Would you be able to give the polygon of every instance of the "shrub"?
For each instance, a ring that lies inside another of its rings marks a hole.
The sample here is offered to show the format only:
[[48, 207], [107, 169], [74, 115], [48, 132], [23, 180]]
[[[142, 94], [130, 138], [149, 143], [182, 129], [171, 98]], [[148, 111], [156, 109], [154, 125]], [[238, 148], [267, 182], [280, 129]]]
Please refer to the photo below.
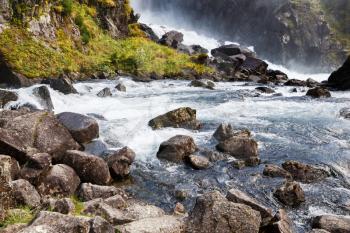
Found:
[[62, 11], [62, 13], [67, 16], [70, 16], [72, 12], [73, 6], [73, 0], [62, 0], [63, 13]]

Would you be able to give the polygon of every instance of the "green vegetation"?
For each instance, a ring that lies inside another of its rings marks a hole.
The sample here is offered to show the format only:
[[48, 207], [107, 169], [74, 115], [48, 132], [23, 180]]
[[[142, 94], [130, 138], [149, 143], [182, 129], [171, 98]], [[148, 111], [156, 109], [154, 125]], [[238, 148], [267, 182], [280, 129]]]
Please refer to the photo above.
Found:
[[72, 196], [71, 199], [72, 200], [74, 205], [75, 205], [75, 209], [73, 214], [77, 216], [82, 215], [82, 211], [84, 210], [84, 205], [82, 201], [76, 196]]
[[[153, 74], [171, 76], [177, 76], [189, 71], [191, 71], [199, 74], [213, 72], [210, 68], [202, 65], [196, 64], [190, 56], [184, 54], [180, 54], [173, 49], [159, 45], [147, 39], [144, 34], [140, 29], [138, 24], [130, 24], [128, 28], [131, 36], [123, 39], [114, 39], [105, 31], [101, 28], [97, 19], [97, 6], [93, 4], [92, 5], [82, 4], [75, 0], [63, 0], [51, 7], [56, 11], [67, 16], [64, 24], [56, 30], [56, 38], [49, 39], [38, 36], [34, 37], [23, 24], [13, 24], [11, 27], [0, 34], [0, 52], [13, 70], [30, 78], [56, 77], [61, 74], [67, 72], [80, 72], [89, 75], [100, 71], [109, 73], [113, 73], [117, 71], [137, 75], [146, 75]], [[96, 0], [101, 4], [112, 7], [118, 2], [114, 0]], [[126, 16], [130, 15], [132, 10], [127, 1], [123, 7]], [[81, 36], [77, 36], [74, 32], [76, 25], [79, 29]], [[24, 8], [17, 12], [22, 12], [28, 8]], [[73, 25], [72, 22], [68, 17], [75, 20]]]
[[25, 206], [18, 209], [13, 210], [9, 211], [9, 212], [5, 218], [4, 221], [0, 222], [0, 229], [2, 228], [6, 228], [7, 226], [22, 223], [26, 224], [29, 223], [34, 217], [34, 212], [29, 207]]

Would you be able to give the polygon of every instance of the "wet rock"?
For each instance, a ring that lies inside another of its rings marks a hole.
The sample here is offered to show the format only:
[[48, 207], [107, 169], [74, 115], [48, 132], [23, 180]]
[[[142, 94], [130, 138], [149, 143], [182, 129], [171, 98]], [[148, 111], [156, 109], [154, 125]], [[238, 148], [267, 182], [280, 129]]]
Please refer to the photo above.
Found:
[[170, 31], [163, 35], [161, 39], [159, 41], [160, 44], [168, 46], [176, 49], [183, 41], [183, 34], [179, 32], [175, 31]]
[[21, 179], [10, 182], [12, 189], [12, 194], [15, 202], [17, 206], [27, 206], [33, 208], [37, 207], [39, 206], [41, 202], [41, 198], [35, 187], [31, 185], [28, 181]]
[[46, 86], [41, 86], [33, 89], [33, 95], [40, 99], [39, 100], [39, 101], [42, 106], [45, 110], [52, 111], [54, 108], [51, 98], [51, 96], [49, 90]]
[[124, 84], [120, 83], [115, 87], [118, 91], [122, 92], [126, 92], [126, 86]]
[[311, 78], [310, 78], [306, 80], [306, 83], [307, 87], [313, 88], [318, 86], [321, 84], [315, 80]]
[[111, 97], [112, 95], [112, 93], [110, 89], [109, 88], [105, 88], [103, 89], [97, 93], [97, 96], [100, 97]]
[[194, 169], [201, 170], [205, 169], [211, 166], [211, 165], [210, 161], [206, 158], [202, 156], [194, 155], [190, 155], [186, 160]]
[[350, 119], [350, 108], [344, 108], [340, 110], [340, 116], [346, 119]]
[[44, 232], [47, 233], [61, 232], [82, 233], [103, 233], [101, 232], [110, 233], [114, 233], [114, 229], [112, 225], [102, 219], [97, 217], [93, 218], [83, 217], [78, 217], [70, 215], [66, 215], [54, 212], [41, 211], [31, 223], [28, 227], [24, 228], [20, 233]]
[[329, 233], [331, 232], [321, 229], [312, 229], [312, 230], [308, 232], [310, 233]]
[[310, 96], [314, 98], [329, 98], [331, 97], [331, 93], [326, 89], [323, 87], [315, 87], [317, 88], [309, 89], [306, 94], [308, 96]]
[[5, 123], [0, 130], [0, 153], [9, 155], [17, 159], [21, 163], [25, 163], [27, 160], [27, 151], [32, 148], [37, 149], [37, 152], [48, 153], [54, 156], [58, 156], [70, 149], [78, 149], [80, 146], [75, 141], [67, 129], [62, 125], [60, 123], [52, 113], [44, 112], [39, 111], [18, 116], [9, 120], [6, 118]]
[[84, 145], [84, 152], [94, 155], [98, 156], [102, 156], [108, 151], [108, 147], [107, 144], [100, 140], [95, 140], [89, 143], [85, 144]]
[[281, 202], [286, 205], [289, 206], [295, 207], [300, 205], [301, 203], [305, 201], [305, 196], [304, 192], [299, 183], [295, 182], [287, 181], [286, 183], [279, 188], [274, 192], [274, 196]]
[[272, 209], [268, 208], [261, 204], [255, 199], [249, 196], [245, 193], [237, 189], [230, 189], [227, 194], [226, 198], [230, 201], [235, 203], [239, 203], [244, 204], [259, 212], [261, 216], [263, 225], [267, 224], [272, 218]]
[[284, 209], [280, 209], [276, 214], [269, 224], [261, 229], [261, 233], [294, 233], [296, 232], [294, 228], [293, 223], [289, 217]]
[[275, 92], [272, 88], [266, 87], [258, 87], [254, 89], [263, 93], [270, 94], [275, 93]]
[[331, 215], [324, 215], [322, 216], [318, 216], [313, 219], [313, 223], [312, 224], [313, 228], [317, 228], [322, 229], [328, 231], [332, 233], [346, 233], [350, 232], [350, 218], [349, 216]]
[[67, 128], [75, 140], [80, 143], [85, 143], [89, 142], [98, 137], [99, 137], [99, 126], [96, 120], [90, 117], [81, 114], [69, 112], [65, 112], [61, 113], [56, 116], [59, 122]]
[[191, 45], [190, 48], [191, 49], [191, 53], [189, 54], [193, 55], [197, 55], [208, 54], [209, 51], [201, 46], [199, 45]]
[[197, 149], [197, 147], [192, 137], [188, 136], [181, 135], [177, 135], [177, 136], [171, 138], [167, 141], [166, 141], [161, 144], [157, 153], [157, 157], [160, 159], [164, 159], [173, 162], [177, 162], [177, 163], [182, 161], [188, 156], [195, 152]]
[[219, 57], [226, 60], [233, 56], [241, 54], [245, 55], [247, 57], [255, 57], [256, 55], [255, 53], [247, 48], [240, 47], [239, 45], [231, 44], [227, 45], [224, 45], [219, 47], [212, 50], [211, 51], [212, 56], [215, 57]]
[[15, 92], [3, 90], [0, 90], [0, 108], [2, 108], [8, 103], [12, 101], [16, 101], [18, 100], [18, 96]]
[[122, 197], [126, 195], [125, 194], [122, 190], [117, 188], [113, 186], [104, 186], [96, 185], [89, 183], [82, 183], [80, 187], [77, 194], [80, 199], [84, 201], [89, 201], [98, 198], [102, 198], [104, 199], [112, 197], [116, 195], [121, 195]]
[[186, 107], [182, 108], [176, 109], [167, 113], [163, 115], [161, 115], [149, 121], [149, 125], [153, 130], [158, 129], [166, 127], [181, 128], [185, 128], [192, 129], [196, 130], [200, 128], [201, 124], [197, 121], [196, 116], [196, 111], [197, 110]]
[[195, 87], [200, 87], [212, 90], [214, 89], [215, 85], [214, 83], [207, 81], [207, 82], [200, 80], [193, 80], [192, 82], [191, 80], [190, 86]]
[[296, 161], [286, 161], [286, 162], [282, 164], [282, 167], [291, 174], [294, 179], [301, 182], [307, 183], [311, 183], [319, 181], [325, 179], [325, 178], [330, 176], [330, 173], [324, 169], [306, 164]]
[[53, 208], [53, 211], [56, 212], [63, 214], [69, 214], [74, 212], [75, 210], [75, 206], [73, 202], [70, 198], [65, 198], [55, 201]]
[[180, 233], [184, 232], [185, 224], [183, 219], [179, 217], [173, 216], [161, 216], [163, 217], [149, 218], [143, 219], [126, 224], [123, 225], [118, 228], [121, 233], [132, 233], [136, 232], [149, 233]]
[[92, 155], [86, 153], [81, 151], [69, 150], [64, 155], [60, 157], [59, 162], [67, 165], [73, 168], [76, 172], [80, 178], [81, 182], [89, 182], [94, 184], [103, 185], [111, 183], [111, 178], [108, 166], [106, 162], [102, 158]]
[[257, 142], [253, 139], [245, 137], [234, 136], [222, 141], [216, 146], [217, 150], [222, 151], [220, 152], [228, 153], [232, 156], [238, 159], [248, 160], [252, 158], [258, 158], [258, 146]]
[[254, 210], [250, 207], [246, 205], [230, 202], [222, 195], [216, 191], [204, 195], [197, 198], [194, 208], [189, 216], [187, 227], [187, 232], [198, 233], [227, 232], [254, 233], [259, 231], [261, 220], [260, 213]]
[[289, 172], [278, 166], [273, 164], [267, 164], [264, 169], [263, 171], [263, 175], [271, 177], [280, 177], [290, 179], [292, 178], [292, 176]]
[[307, 86], [307, 85], [306, 81], [294, 79], [289, 79], [288, 81], [284, 83], [284, 86]]
[[139, 23], [139, 26], [142, 31], [146, 34], [146, 37], [155, 42], [158, 42], [159, 40], [159, 38], [153, 30], [152, 28], [145, 24], [141, 23]]
[[216, 130], [214, 134], [213, 133], [213, 137], [219, 141], [223, 141], [232, 137], [233, 135], [234, 137], [234, 132], [232, 126], [229, 124], [222, 123]]
[[64, 94], [76, 94], [78, 93], [76, 89], [74, 88], [72, 83], [70, 79], [66, 76], [63, 76], [57, 79], [43, 79], [42, 84], [46, 84], [50, 85], [51, 88]]
[[243, 70], [251, 74], [255, 74], [259, 75], [261, 74], [265, 74], [267, 71], [268, 64], [262, 60], [252, 57], [247, 57], [239, 67], [240, 70]]
[[74, 194], [80, 183], [80, 179], [74, 170], [70, 167], [66, 165], [62, 164], [57, 164], [52, 167], [46, 174], [43, 174], [41, 178], [37, 187], [38, 190], [41, 195], [62, 196], [70, 196]]
[[336, 88], [340, 90], [346, 90], [350, 89], [350, 56], [348, 56], [348, 57], [344, 64], [337, 70], [332, 73], [328, 80], [329, 85]]
[[112, 176], [116, 178], [121, 178], [129, 175], [130, 173], [130, 168], [131, 164], [134, 162], [136, 156], [135, 152], [131, 149], [127, 147], [125, 147], [115, 152], [111, 155], [106, 158], [106, 161], [110, 170]]

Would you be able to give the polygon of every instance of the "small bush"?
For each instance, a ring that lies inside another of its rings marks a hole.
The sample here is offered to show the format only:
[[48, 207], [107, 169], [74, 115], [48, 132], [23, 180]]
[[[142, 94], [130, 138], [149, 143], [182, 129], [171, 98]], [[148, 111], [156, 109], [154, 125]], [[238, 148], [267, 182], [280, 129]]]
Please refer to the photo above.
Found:
[[72, 14], [73, 4], [73, 0], [62, 0], [63, 13], [62, 11], [62, 13], [67, 16], [70, 16]]
[[4, 220], [5, 221], [0, 222], [0, 230], [1, 228], [5, 228], [8, 226], [21, 223], [27, 224], [28, 223], [34, 218], [34, 214], [32, 210], [29, 207], [25, 206], [17, 209], [11, 210], [9, 210], [9, 211]]

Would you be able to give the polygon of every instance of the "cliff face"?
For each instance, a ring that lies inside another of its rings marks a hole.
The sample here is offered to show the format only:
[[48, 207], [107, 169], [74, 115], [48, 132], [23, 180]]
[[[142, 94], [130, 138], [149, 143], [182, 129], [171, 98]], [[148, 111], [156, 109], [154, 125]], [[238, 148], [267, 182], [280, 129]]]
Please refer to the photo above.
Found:
[[[254, 45], [259, 55], [278, 63], [294, 65], [296, 64], [303, 65], [307, 67], [316, 67], [328, 70], [337, 66], [342, 63], [345, 58], [346, 53], [345, 49], [348, 45], [338, 37], [345, 37], [343, 36], [336, 36], [338, 32], [335, 28], [333, 23], [345, 18], [334, 17], [338, 11], [334, 8], [331, 12], [325, 6], [325, 0], [252, 0], [248, 1], [244, 0], [203, 0], [199, 1], [195, 0], [144, 0], [139, 2], [146, 8], [150, 8], [156, 12], [172, 11], [175, 10], [179, 16], [184, 18], [197, 28], [221, 36], [221, 39], [228, 40], [235, 40], [243, 44], [250, 45]], [[339, 4], [338, 8], [345, 9], [350, 9], [348, 1], [344, 1], [344, 4]], [[331, 1], [333, 2], [342, 1], [343, 0]]]

